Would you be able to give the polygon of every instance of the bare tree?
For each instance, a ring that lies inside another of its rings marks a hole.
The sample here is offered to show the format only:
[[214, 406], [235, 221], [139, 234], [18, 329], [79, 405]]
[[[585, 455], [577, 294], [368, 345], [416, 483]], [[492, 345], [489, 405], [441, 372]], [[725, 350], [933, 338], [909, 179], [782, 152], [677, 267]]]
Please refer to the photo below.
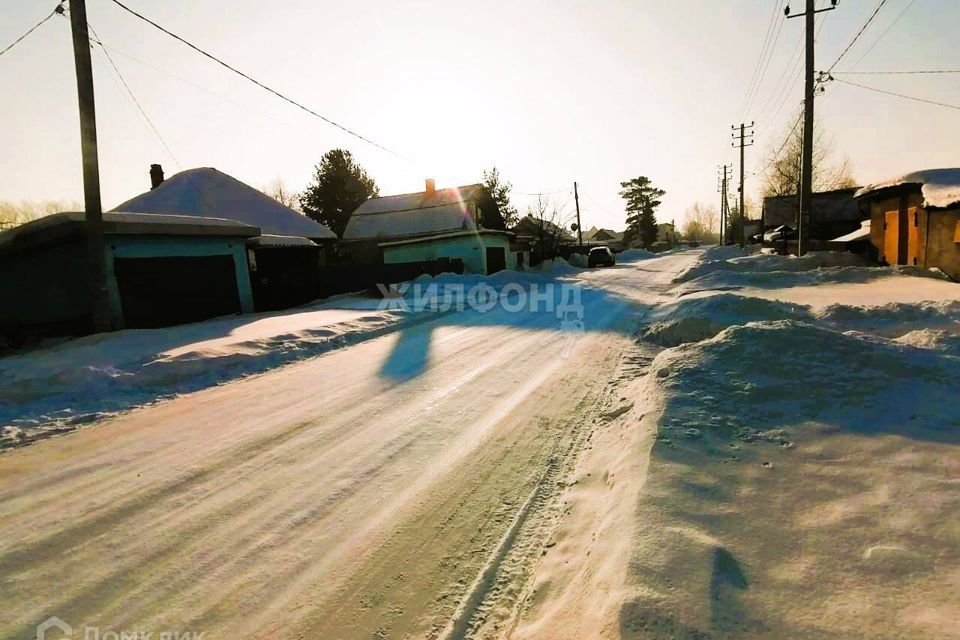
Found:
[[526, 218], [519, 223], [533, 232], [540, 258], [544, 259], [558, 255], [561, 241], [572, 239], [572, 235], [565, 229], [576, 215], [568, 213], [565, 205], [558, 205], [553, 199], [540, 195], [535, 203], [528, 206]]
[[0, 200], [0, 229], [16, 226], [32, 220], [56, 213], [70, 211], [84, 211], [84, 205], [77, 201], [66, 200], [22, 201], [16, 202], [4, 200]]
[[[763, 196], [776, 196], [798, 194], [801, 175], [803, 139], [801, 126], [796, 127], [784, 131], [784, 136], [778, 136], [767, 151], [766, 158], [767, 167], [763, 176]], [[845, 157], [838, 161], [833, 160], [835, 153], [835, 141], [826, 135], [819, 123], [815, 128], [813, 158], [813, 189], [817, 192], [855, 186], [856, 182], [852, 174], [852, 166], [849, 158]]]
[[718, 231], [719, 227], [719, 213], [716, 206], [697, 202], [686, 210], [682, 227], [682, 236], [688, 240], [695, 240], [707, 243], [719, 241]]
[[288, 187], [282, 178], [277, 177], [272, 180], [264, 187], [263, 192], [287, 207], [302, 212], [300, 206], [300, 194]]

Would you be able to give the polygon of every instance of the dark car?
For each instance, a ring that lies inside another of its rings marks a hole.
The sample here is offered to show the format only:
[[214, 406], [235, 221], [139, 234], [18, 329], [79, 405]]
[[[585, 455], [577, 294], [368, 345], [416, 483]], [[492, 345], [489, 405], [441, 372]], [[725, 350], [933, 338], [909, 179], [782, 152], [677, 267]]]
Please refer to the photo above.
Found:
[[615, 263], [615, 258], [613, 252], [606, 246], [592, 248], [589, 252], [588, 257], [588, 267], [603, 266], [613, 266]]

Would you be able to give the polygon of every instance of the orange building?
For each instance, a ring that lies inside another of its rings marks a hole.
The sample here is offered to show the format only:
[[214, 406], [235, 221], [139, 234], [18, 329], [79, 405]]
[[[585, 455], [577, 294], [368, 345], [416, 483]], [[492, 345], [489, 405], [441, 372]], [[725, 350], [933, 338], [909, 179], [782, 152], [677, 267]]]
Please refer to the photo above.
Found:
[[955, 280], [960, 280], [960, 168], [920, 171], [886, 182], [868, 186], [858, 191], [855, 197], [870, 210], [871, 226], [870, 240], [877, 259], [883, 263], [893, 265], [911, 265], [926, 268], [938, 268]]

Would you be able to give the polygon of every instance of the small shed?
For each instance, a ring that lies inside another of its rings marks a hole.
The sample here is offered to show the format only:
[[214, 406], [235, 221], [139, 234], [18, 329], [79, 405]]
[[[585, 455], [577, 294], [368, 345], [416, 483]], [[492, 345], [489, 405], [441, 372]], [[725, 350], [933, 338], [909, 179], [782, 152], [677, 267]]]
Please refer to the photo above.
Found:
[[[812, 195], [810, 228], [808, 237], [813, 240], [827, 241], [838, 236], [856, 231], [866, 215], [861, 209], [854, 197], [860, 187], [853, 187], [821, 192], [817, 192]], [[799, 199], [797, 194], [765, 197], [763, 202], [762, 221], [763, 231], [785, 225], [798, 229]]]
[[[245, 246], [246, 239], [260, 235], [258, 228], [231, 220], [180, 216], [112, 212], [103, 214], [106, 245], [107, 284], [112, 323], [115, 328], [143, 328], [167, 326], [254, 310]], [[93, 298], [87, 254], [86, 225], [83, 212], [64, 212], [45, 217], [0, 233], [0, 332], [13, 342], [54, 335], [77, 335], [93, 332]]]
[[960, 280], [960, 168], [948, 168], [914, 172], [892, 180], [865, 187], [857, 192], [856, 198], [870, 210], [870, 241], [875, 257], [881, 262], [893, 265], [912, 265], [928, 268], [937, 267], [955, 280]]

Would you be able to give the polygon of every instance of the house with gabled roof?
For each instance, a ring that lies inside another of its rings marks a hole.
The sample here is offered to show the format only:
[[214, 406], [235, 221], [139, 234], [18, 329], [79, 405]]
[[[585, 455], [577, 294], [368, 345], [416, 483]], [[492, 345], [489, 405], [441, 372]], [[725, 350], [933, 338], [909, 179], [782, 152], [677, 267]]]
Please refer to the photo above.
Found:
[[327, 264], [337, 236], [326, 226], [311, 219], [237, 179], [213, 168], [198, 168], [182, 171], [165, 180], [160, 164], [153, 164], [150, 169], [151, 189], [119, 205], [114, 211], [134, 212], [143, 214], [188, 216], [200, 219], [217, 218], [230, 220], [256, 227], [261, 232], [246, 241], [246, 254], [257, 311], [286, 308], [307, 302], [323, 294], [319, 287], [319, 270]]
[[424, 191], [369, 199], [353, 212], [342, 237], [341, 250], [347, 260], [364, 266], [412, 264], [446, 261], [462, 266], [463, 272], [487, 274], [516, 267], [515, 257], [509, 248], [513, 234], [504, 229], [502, 217], [490, 194], [482, 185], [476, 184], [437, 190], [434, 181], [427, 179]]

